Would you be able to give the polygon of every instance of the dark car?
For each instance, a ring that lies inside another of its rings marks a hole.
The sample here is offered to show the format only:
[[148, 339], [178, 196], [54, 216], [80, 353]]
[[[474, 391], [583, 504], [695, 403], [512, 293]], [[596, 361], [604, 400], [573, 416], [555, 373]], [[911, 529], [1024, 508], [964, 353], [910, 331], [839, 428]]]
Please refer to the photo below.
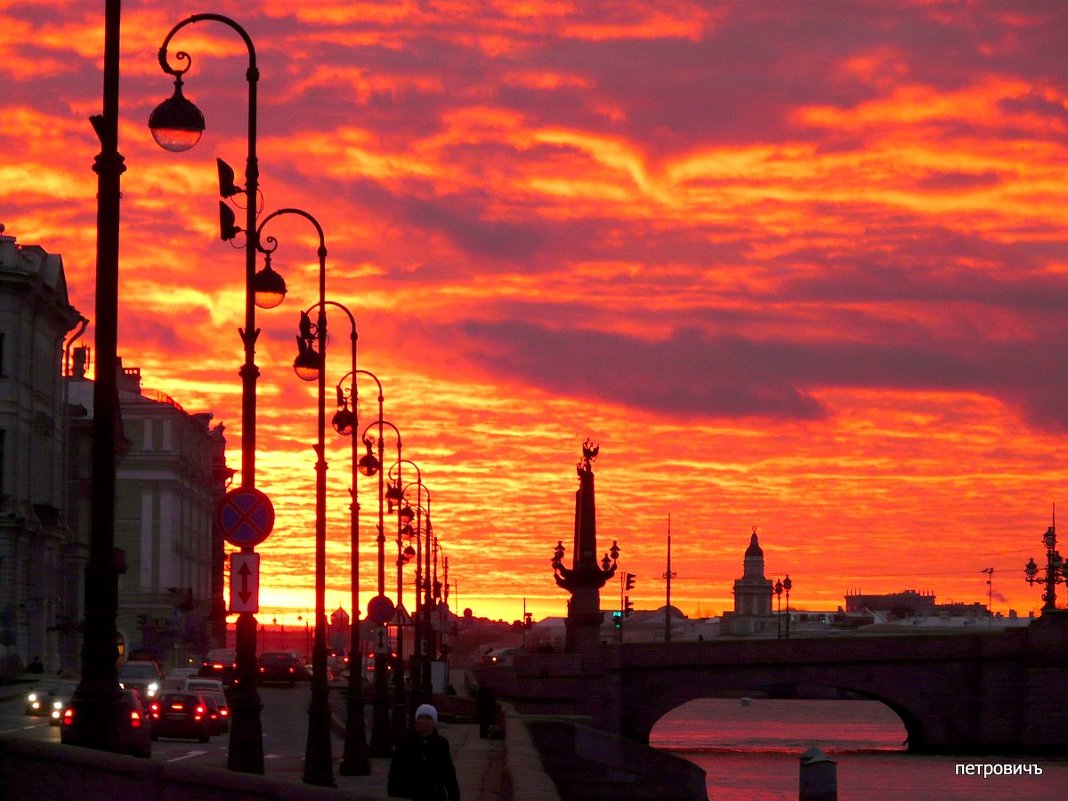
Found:
[[155, 662], [145, 661], [128, 661], [121, 667], [118, 677], [120, 686], [124, 689], [134, 689], [139, 691], [143, 698], [150, 700], [158, 694], [163, 680], [160, 670]]
[[186, 738], [195, 739], [203, 743], [208, 742], [212, 733], [212, 725], [209, 704], [201, 693], [192, 691], [166, 692], [150, 704], [150, 712], [152, 721], [151, 738], [156, 739], [163, 737]]
[[[149, 713], [139, 692], [133, 688], [122, 690], [120, 701], [122, 712], [119, 745], [119, 752], [148, 759], [151, 755], [152, 726]], [[66, 708], [63, 713], [61, 728], [61, 743], [69, 745], [82, 745], [75, 723], [78, 712], [76, 702]]]
[[258, 673], [260, 682], [283, 682], [293, 686], [297, 680], [308, 680], [309, 675], [299, 654], [292, 652], [279, 652], [265, 652], [260, 655]]
[[237, 665], [236, 650], [227, 648], [210, 650], [201, 663], [199, 673], [201, 677], [218, 679], [228, 686], [234, 683]]
[[202, 690], [201, 694], [209, 706], [209, 715], [211, 719], [213, 733], [227, 733], [230, 728], [230, 709], [225, 694], [221, 692]]
[[59, 684], [51, 691], [50, 704], [50, 725], [61, 725], [63, 714], [70, 705], [73, 696], [77, 689], [77, 685], [72, 683]]
[[25, 714], [33, 716], [44, 716], [50, 714], [55, 685], [42, 685], [32, 689], [26, 696], [25, 701]]

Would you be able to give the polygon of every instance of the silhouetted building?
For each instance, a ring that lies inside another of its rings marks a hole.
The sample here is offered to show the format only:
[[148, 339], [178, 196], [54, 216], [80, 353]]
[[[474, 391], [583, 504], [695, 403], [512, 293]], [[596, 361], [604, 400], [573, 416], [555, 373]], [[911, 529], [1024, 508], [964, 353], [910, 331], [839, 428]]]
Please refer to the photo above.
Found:
[[84, 319], [69, 302], [62, 258], [37, 246], [21, 246], [0, 227], [0, 674], [39, 656], [45, 671], [56, 671], [73, 644], [81, 614], [81, 574], [88, 552], [81, 549], [63, 515], [65, 462], [65, 416], [61, 364], [65, 336]]
[[773, 582], [764, 576], [764, 553], [759, 544], [757, 534], [754, 530], [743, 560], [743, 576], [735, 581], [733, 590], [735, 607], [733, 611], [724, 612], [722, 619], [722, 634], [735, 636], [756, 634], [775, 628], [776, 622], [772, 610], [771, 598], [773, 591]]
[[907, 589], [899, 592], [883, 594], [866, 594], [850, 591], [845, 596], [847, 614], [868, 612], [879, 613], [885, 618], [894, 619], [937, 616], [950, 617], [980, 617], [988, 615], [989, 611], [985, 605], [977, 602], [970, 603], [956, 602], [937, 604], [935, 592]]
[[[219, 624], [225, 625], [225, 611], [222, 607], [224, 556], [223, 542], [215, 528], [214, 502], [221, 496], [232, 473], [225, 466], [223, 425], [210, 426], [211, 413], [188, 413], [168, 394], [142, 388], [140, 368], [124, 367], [119, 358], [117, 379], [122, 438], [116, 477], [115, 546], [124, 552], [127, 571], [120, 576], [116, 627], [126, 648], [143, 648], [153, 651], [161, 660], [177, 664], [219, 642]], [[73, 407], [84, 409], [87, 422], [92, 418], [93, 382], [86, 378], [87, 350], [76, 349], [68, 393]]]

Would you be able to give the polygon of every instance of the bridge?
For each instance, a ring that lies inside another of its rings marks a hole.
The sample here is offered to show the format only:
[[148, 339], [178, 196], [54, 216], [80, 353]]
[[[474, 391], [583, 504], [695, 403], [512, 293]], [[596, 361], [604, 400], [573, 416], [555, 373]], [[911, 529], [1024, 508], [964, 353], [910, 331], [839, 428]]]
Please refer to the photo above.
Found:
[[666, 713], [690, 700], [709, 697], [860, 698], [881, 701], [899, 716], [907, 732], [909, 751], [931, 753], [1064, 753], [1068, 747], [1068, 706], [1062, 700], [1068, 681], [1068, 614], [1046, 614], [1029, 627], [1005, 631], [971, 631], [966, 634], [853, 635], [783, 640], [739, 639], [640, 644], [605, 644], [582, 653], [517, 655], [512, 668], [489, 666], [479, 669], [477, 678], [521, 711], [585, 716], [591, 726], [646, 744], [654, 724]]

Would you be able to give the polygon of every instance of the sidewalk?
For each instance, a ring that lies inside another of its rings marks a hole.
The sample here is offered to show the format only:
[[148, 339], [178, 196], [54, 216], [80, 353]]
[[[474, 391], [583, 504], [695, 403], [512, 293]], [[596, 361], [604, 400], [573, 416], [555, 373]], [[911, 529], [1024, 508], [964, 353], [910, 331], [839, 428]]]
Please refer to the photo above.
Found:
[[[503, 739], [480, 739], [478, 723], [439, 722], [437, 727], [440, 734], [448, 740], [457, 774], [462, 801], [504, 801], [506, 746]], [[370, 776], [338, 776], [335, 763], [336, 786], [360, 799], [387, 799], [386, 789], [390, 758], [371, 758]], [[344, 731], [344, 707], [340, 693], [331, 693], [335, 726], [335, 757], [342, 753], [341, 736], [336, 733]], [[453, 681], [461, 696], [468, 696], [468, 683], [463, 676], [464, 670], [454, 672]], [[368, 707], [367, 732], [371, 731], [370, 708]]]
[[[502, 787], [505, 749], [503, 740], [484, 740], [480, 738], [478, 724], [462, 724], [440, 723], [437, 730], [448, 740], [457, 772], [462, 801], [503, 801]], [[377, 800], [387, 799], [386, 788], [390, 760], [386, 758], [370, 758], [371, 774], [366, 776], [343, 776], [334, 774], [337, 788], [357, 799]], [[341, 755], [340, 747], [335, 753]]]

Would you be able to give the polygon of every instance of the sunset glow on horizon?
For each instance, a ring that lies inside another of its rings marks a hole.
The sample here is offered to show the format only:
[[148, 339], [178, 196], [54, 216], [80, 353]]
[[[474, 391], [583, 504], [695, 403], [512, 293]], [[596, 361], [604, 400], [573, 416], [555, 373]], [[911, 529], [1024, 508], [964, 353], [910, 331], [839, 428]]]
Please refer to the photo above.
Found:
[[[208, 6], [123, 2], [119, 148], [123, 155], [119, 356], [189, 412], [210, 411], [225, 427], [230, 467], [240, 468], [244, 234], [232, 246], [219, 240], [216, 156], [245, 180], [248, 52], [233, 30], [210, 21], [185, 27], [169, 46], [192, 56], [182, 89], [208, 121], [200, 144], [180, 155], [160, 150], [146, 127], [150, 111], [173, 91], [156, 58], [167, 31], [195, 12], [227, 14], [251, 34], [259, 66], [258, 146], [262, 216], [285, 206], [307, 210], [323, 224], [328, 252], [327, 296], [356, 315], [359, 366], [382, 380], [386, 412], [431, 493], [434, 531], [448, 560], [452, 610], [508, 620], [566, 614], [567, 594], [554, 585], [550, 560], [559, 539], [571, 560], [577, 464], [585, 438], [600, 444], [596, 473], [599, 549], [620, 543], [620, 569], [637, 574], [636, 609], [664, 604], [668, 521], [672, 533], [672, 602], [692, 617], [728, 611], [751, 530], [758, 531], [769, 578], [792, 577], [792, 608], [834, 611], [848, 592], [934, 591], [939, 601], [979, 602], [1024, 616], [1042, 607], [1041, 589], [1023, 580], [1028, 557], [1045, 564], [1041, 537], [1066, 494], [1063, 458], [1068, 442], [1068, 5], [1058, 1], [601, 2], [593, 0], [212, 3]], [[101, 110], [103, 3], [0, 0], [4, 123], [0, 133], [0, 221], [19, 242], [62, 255], [72, 305], [93, 321], [98, 142], [87, 119]], [[276, 530], [262, 546], [261, 619], [292, 622], [312, 608], [316, 388], [293, 375], [298, 314], [317, 300], [317, 235], [305, 220], [275, 219], [273, 265], [290, 286], [283, 306], [259, 311], [257, 485], [275, 502]], [[349, 607], [350, 441], [328, 430], [328, 608]], [[377, 479], [359, 479], [362, 606], [376, 591]], [[350, 364], [348, 318], [331, 311], [327, 404]], [[360, 432], [377, 418], [377, 388], [360, 380]], [[387, 516], [387, 594], [396, 599], [395, 530]], [[601, 592], [603, 609], [619, 604], [614, 581]], [[392, 463], [397, 443], [387, 427], [385, 453]], [[413, 608], [410, 566], [403, 601]]]

